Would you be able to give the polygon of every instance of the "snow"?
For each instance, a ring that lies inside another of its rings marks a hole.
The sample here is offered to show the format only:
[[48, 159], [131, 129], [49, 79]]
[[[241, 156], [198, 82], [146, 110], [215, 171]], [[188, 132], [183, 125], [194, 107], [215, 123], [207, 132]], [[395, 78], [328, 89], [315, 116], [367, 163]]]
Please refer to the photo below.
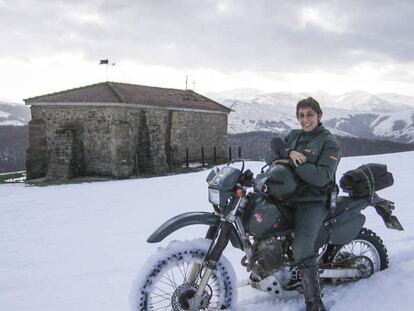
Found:
[[346, 109], [352, 110], [363, 111], [371, 111], [372, 107], [380, 101], [382, 100], [375, 96], [363, 91], [355, 91], [347, 93], [342, 95], [337, 98], [337, 104]]
[[[408, 142], [414, 142], [414, 130], [413, 125], [414, 117], [414, 111], [412, 108], [411, 110], [407, 110], [390, 114], [379, 115], [377, 119], [372, 124], [376, 124], [373, 131], [375, 135], [384, 136], [398, 136], [405, 135], [412, 138]], [[402, 123], [403, 127], [396, 129], [394, 129], [394, 125]], [[383, 120], [377, 124], [375, 122]]]
[[0, 110], [0, 118], [8, 118], [10, 115], [11, 114]]
[[[350, 112], [359, 112], [363, 113], [370, 112], [396, 112], [414, 108], [414, 97], [391, 93], [383, 93], [375, 95], [367, 92], [358, 90], [338, 95], [333, 95], [323, 91], [294, 93], [290, 92], [274, 92], [268, 93], [243, 90], [233, 90], [228, 92], [212, 93], [207, 94], [212, 98], [220, 102], [232, 101], [236, 100], [246, 102], [255, 102], [261, 104], [265, 104], [295, 108], [298, 101], [310, 96], [316, 99], [321, 105], [323, 109], [327, 108], [336, 109], [344, 109]], [[250, 93], [250, 97], [245, 95]]]
[[21, 104], [15, 103], [9, 103], [0, 101], [0, 126], [22, 126], [26, 125], [30, 120], [30, 109]]
[[[228, 116], [228, 130], [230, 134], [236, 134], [255, 131], [268, 131], [276, 133], [287, 134], [291, 129], [298, 128], [299, 124], [295, 116], [295, 108], [297, 101], [302, 98], [292, 93], [272, 93], [270, 94], [263, 94], [252, 100], [241, 101], [228, 99], [220, 102], [233, 110]], [[335, 118], [337, 127], [344, 123], [346, 129], [354, 123], [351, 119], [361, 117], [367, 119], [366, 114], [368, 113], [376, 118], [373, 122], [367, 121], [362, 123], [379, 139], [388, 138], [396, 141], [409, 143], [414, 141], [414, 130], [413, 126], [414, 114], [414, 109], [405, 109], [395, 112], [374, 112], [360, 111], [356, 108], [352, 111], [343, 108], [349, 108], [351, 104], [345, 103], [345, 99], [340, 105], [333, 102], [329, 105], [328, 96], [322, 97], [326, 104], [321, 104], [323, 112], [322, 123]], [[357, 137], [347, 132], [349, 130], [329, 128], [335, 135]], [[363, 106], [363, 102], [356, 98], [350, 99], [348, 94], [346, 101], [352, 101], [352, 105], [359, 106]], [[372, 96], [367, 93], [362, 93], [359, 98]], [[368, 107], [374, 107], [376, 103], [371, 103]], [[342, 107], [342, 108], [331, 108], [335, 106]], [[386, 110], [390, 110], [389, 106]]]
[[263, 92], [257, 89], [251, 88], [236, 88], [238, 89], [234, 89], [220, 92], [211, 92], [204, 94], [208, 97], [216, 101], [221, 101], [225, 99], [242, 100], [250, 100], [255, 98], [259, 95], [263, 93]]
[[[191, 211], [210, 211], [211, 207], [207, 200], [207, 186], [205, 181], [208, 171], [162, 177], [41, 187], [29, 186], [22, 184], [0, 184], [0, 310], [16, 311], [25, 310], [59, 311], [88, 310], [129, 310], [129, 290], [148, 257], [156, 253], [158, 247], [167, 245], [174, 240], [187, 240], [202, 237], [208, 227], [194, 226], [181, 229], [157, 245], [146, 243], [147, 237], [166, 220], [180, 213]], [[397, 203], [395, 213], [406, 230], [402, 232], [387, 229], [372, 207], [363, 211], [367, 218], [365, 226], [375, 231], [384, 241], [390, 257], [390, 268], [359, 282], [325, 289], [325, 303], [331, 311], [352, 310], [387, 310], [391, 309], [410, 310], [414, 302], [412, 287], [414, 280], [414, 217], [412, 183], [414, 151], [395, 154], [345, 158], [340, 163], [338, 178], [345, 171], [369, 162], [385, 163], [394, 175], [395, 185], [379, 192], [382, 196]], [[272, 310], [291, 311], [304, 309], [302, 299], [280, 300], [247, 286], [248, 273], [239, 264], [243, 252], [229, 247], [224, 254], [232, 262], [237, 276], [239, 310]], [[249, 161], [246, 165], [257, 173], [263, 163]]]
[[330, 127], [325, 127], [334, 135], [346, 137], [358, 137], [354, 135], [353, 135], [338, 129]]
[[0, 126], [22, 126], [26, 125], [26, 123], [18, 120], [7, 120], [5, 121], [0, 121]]
[[[231, 102], [226, 102], [228, 107], [235, 110], [229, 114], [228, 123], [228, 131], [233, 134], [254, 131], [286, 132], [290, 129], [298, 126], [298, 125], [295, 115], [295, 108], [289, 108], [265, 104], [238, 102], [240, 101], [235, 101]], [[280, 125], [284, 125], [285, 127], [280, 128]]]
[[414, 97], [412, 96], [403, 95], [394, 93], [379, 93], [381, 94], [377, 94], [377, 96], [383, 99], [396, 104], [400, 104], [409, 105], [412, 107], [414, 107]]
[[250, 101], [254, 101], [258, 103], [272, 104], [294, 107], [299, 100], [310, 96], [316, 99], [323, 107], [345, 109], [349, 111], [374, 112], [382, 111], [385, 112], [395, 112], [407, 109], [414, 108], [414, 97], [393, 93], [386, 93], [372, 94], [364, 91], [358, 90], [336, 95], [330, 94], [321, 90], [314, 92], [302, 92], [298, 93], [286, 92], [265, 92], [255, 89], [248, 88], [236, 89], [220, 92], [210, 92], [205, 95], [219, 102], [225, 102], [226, 100]]
[[[0, 110], [0, 126], [22, 126], [27, 124], [27, 122], [25, 122], [19, 118], [16, 118], [18, 117], [12, 115], [11, 113]], [[14, 106], [13, 105], [8, 103], [4, 105], [10, 106]], [[0, 102], [0, 105], [4, 103], [2, 103]]]
[[24, 103], [12, 102], [6, 99], [0, 98], [0, 105], [16, 106], [22, 106], [26, 105]]

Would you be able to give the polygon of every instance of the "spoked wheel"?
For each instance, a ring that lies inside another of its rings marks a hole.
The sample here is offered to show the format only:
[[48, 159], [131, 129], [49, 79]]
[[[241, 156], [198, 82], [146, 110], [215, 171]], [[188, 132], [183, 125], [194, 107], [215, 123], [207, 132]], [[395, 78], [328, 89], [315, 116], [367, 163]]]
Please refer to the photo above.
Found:
[[328, 260], [334, 263], [349, 260], [357, 260], [356, 264], [363, 269], [362, 265], [365, 265], [365, 271], [373, 270], [371, 274], [388, 268], [389, 264], [389, 260], [387, 250], [382, 241], [374, 232], [363, 227], [362, 229], [356, 238], [348, 244], [341, 246], [334, 246], [330, 253]]
[[[209, 245], [207, 240], [199, 240], [192, 242], [173, 242], [167, 248], [162, 250], [145, 264], [146, 270], [145, 277], [140, 280], [136, 285], [134, 290], [139, 293], [132, 293], [135, 298], [133, 302], [133, 310], [171, 310], [176, 311], [189, 310], [189, 300], [194, 296], [198, 289], [198, 285], [200, 281], [200, 270]], [[230, 265], [226, 259], [222, 257], [215, 270], [210, 278], [203, 295], [202, 304], [202, 309], [207, 310], [211, 310], [230, 309], [235, 297], [234, 293], [235, 287], [233, 286], [235, 281], [234, 273]]]

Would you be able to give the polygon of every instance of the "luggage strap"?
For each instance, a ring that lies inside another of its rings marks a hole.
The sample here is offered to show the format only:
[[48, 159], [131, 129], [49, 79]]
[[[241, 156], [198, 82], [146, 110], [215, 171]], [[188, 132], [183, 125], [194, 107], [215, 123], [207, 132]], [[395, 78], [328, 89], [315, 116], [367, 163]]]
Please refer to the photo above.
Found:
[[369, 193], [370, 197], [370, 201], [371, 205], [372, 205], [374, 201], [375, 187], [375, 181], [374, 176], [371, 169], [367, 165], [363, 165], [362, 167], [367, 169], [369, 176], [361, 169], [358, 169], [358, 171], [360, 171], [366, 179], [368, 183]]

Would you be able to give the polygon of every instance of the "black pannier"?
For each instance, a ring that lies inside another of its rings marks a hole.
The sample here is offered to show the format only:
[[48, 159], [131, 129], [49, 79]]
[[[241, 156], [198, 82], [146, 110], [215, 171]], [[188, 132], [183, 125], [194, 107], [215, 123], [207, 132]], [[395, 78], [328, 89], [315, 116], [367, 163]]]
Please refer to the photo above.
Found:
[[368, 163], [361, 166], [356, 169], [348, 171], [344, 174], [340, 180], [340, 186], [344, 192], [349, 193], [352, 197], [356, 197], [373, 196], [374, 192], [388, 187], [394, 184], [393, 174], [387, 171], [387, 166], [383, 164], [372, 163]]

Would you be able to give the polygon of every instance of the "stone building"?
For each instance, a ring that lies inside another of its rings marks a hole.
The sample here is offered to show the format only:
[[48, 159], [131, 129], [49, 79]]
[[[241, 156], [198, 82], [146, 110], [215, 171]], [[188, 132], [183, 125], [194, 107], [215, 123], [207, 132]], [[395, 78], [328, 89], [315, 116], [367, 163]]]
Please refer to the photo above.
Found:
[[43, 177], [53, 180], [62, 180], [78, 176], [100, 176], [127, 177], [144, 173], [161, 174], [168, 172], [170, 166], [184, 162], [187, 148], [189, 161], [199, 161], [201, 157], [201, 147], [205, 147], [205, 160], [212, 159], [215, 146], [217, 158], [225, 158], [227, 147], [227, 116], [231, 110], [191, 90], [179, 90], [112, 82], [105, 82], [26, 99], [25, 104], [31, 106], [32, 119], [29, 125], [29, 145], [26, 162], [28, 179]]

